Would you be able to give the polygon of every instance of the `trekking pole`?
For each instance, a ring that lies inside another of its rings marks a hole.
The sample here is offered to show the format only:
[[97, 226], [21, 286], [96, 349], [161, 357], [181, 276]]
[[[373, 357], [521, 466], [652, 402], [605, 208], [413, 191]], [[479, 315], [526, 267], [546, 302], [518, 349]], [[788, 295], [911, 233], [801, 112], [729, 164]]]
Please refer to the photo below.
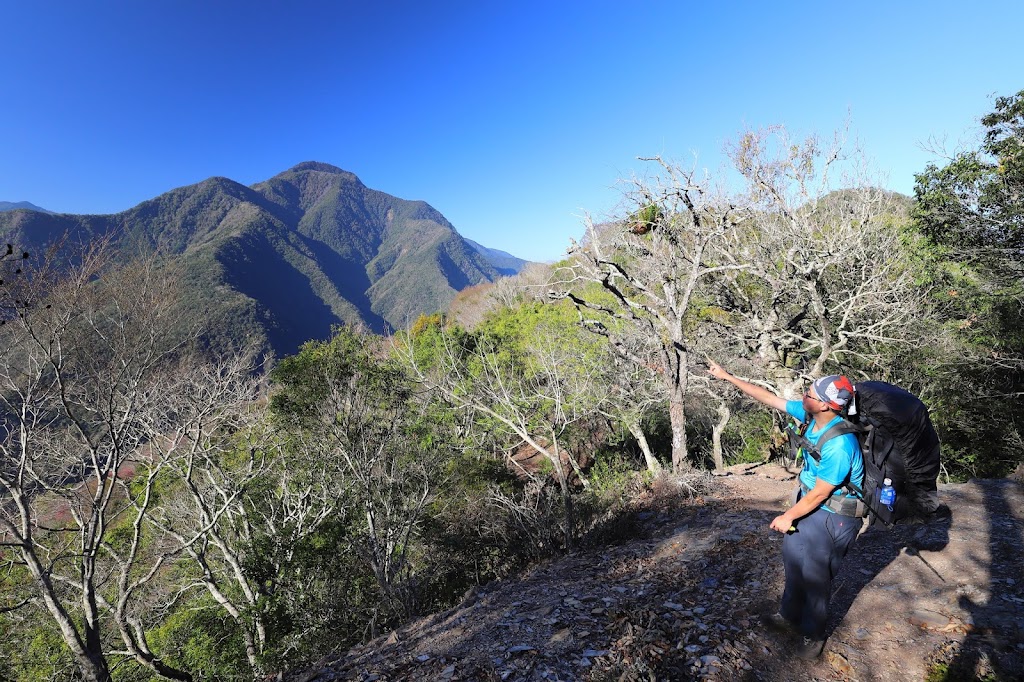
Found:
[[904, 547], [907, 554], [919, 558], [938, 578], [944, 582], [946, 582], [939, 572], [921, 555], [918, 549], [917, 549], [908, 545]]

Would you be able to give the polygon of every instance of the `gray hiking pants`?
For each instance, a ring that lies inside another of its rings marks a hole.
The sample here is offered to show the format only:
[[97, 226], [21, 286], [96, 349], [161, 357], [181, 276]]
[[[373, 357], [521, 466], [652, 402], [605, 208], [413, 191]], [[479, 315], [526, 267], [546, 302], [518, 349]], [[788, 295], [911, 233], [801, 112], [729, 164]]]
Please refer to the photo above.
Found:
[[786, 578], [780, 614], [788, 620], [805, 636], [823, 640], [825, 635], [832, 582], [843, 559], [856, 538], [862, 524], [861, 518], [836, 514], [820, 508], [797, 522], [797, 531], [786, 534], [783, 543], [783, 557]]

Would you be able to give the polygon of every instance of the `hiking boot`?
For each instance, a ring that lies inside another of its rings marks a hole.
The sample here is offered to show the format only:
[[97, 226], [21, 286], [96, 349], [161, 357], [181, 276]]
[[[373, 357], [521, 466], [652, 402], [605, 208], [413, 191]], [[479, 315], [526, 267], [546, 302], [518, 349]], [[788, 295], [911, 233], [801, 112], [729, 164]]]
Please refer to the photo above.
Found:
[[816, 639], [811, 637], [803, 636], [794, 653], [799, 658], [807, 660], [812, 660], [818, 658], [822, 653], [826, 639]]
[[764, 626], [773, 631], [780, 633], [792, 633], [796, 631], [795, 625], [779, 613], [775, 612], [770, 614], [762, 614], [761, 621]]

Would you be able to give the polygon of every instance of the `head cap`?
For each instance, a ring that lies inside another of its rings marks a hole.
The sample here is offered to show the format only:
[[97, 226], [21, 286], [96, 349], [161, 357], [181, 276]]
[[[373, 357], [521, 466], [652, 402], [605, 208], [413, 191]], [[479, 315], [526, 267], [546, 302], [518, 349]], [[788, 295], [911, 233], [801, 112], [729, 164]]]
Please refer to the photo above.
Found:
[[840, 375], [829, 375], [818, 379], [813, 382], [813, 388], [818, 397], [832, 409], [839, 412], [850, 403], [854, 396], [854, 387], [847, 377]]

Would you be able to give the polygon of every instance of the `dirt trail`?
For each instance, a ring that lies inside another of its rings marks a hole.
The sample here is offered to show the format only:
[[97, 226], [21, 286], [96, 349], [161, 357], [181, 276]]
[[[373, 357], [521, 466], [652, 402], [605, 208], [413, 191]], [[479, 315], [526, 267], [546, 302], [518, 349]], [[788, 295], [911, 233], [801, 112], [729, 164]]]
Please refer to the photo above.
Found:
[[1024, 680], [1024, 489], [1011, 480], [987, 480], [940, 487], [940, 497], [952, 510], [951, 518], [888, 530], [874, 527], [861, 535], [846, 560], [835, 587], [830, 633], [823, 657], [808, 663], [791, 658], [792, 641], [761, 629], [757, 614], [776, 608], [782, 585], [781, 536], [768, 530], [769, 521], [784, 507], [796, 473], [782, 468], [743, 465], [716, 479], [716, 495], [673, 514], [641, 513], [645, 536], [623, 545], [576, 552], [540, 565], [517, 579], [488, 585], [468, 596], [460, 606], [412, 623], [390, 635], [322, 660], [310, 670], [285, 677], [294, 681], [501, 680], [824, 680], [895, 681], [923, 680], [931, 667], [946, 664], [964, 680], [996, 674], [998, 680]]

